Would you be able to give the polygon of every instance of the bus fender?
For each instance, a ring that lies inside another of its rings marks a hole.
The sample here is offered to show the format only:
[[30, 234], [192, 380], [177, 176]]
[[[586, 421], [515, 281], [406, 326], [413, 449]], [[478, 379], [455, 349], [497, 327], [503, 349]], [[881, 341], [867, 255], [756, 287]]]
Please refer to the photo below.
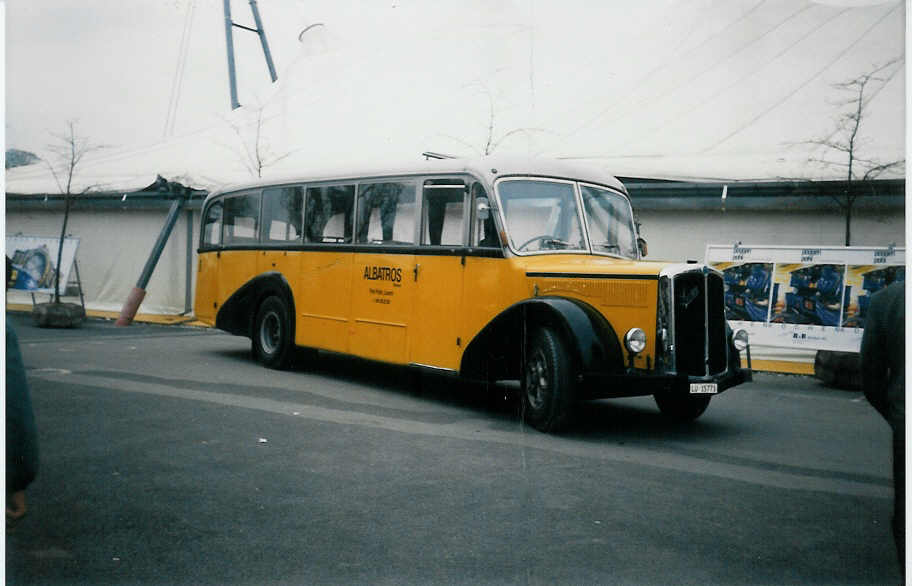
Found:
[[289, 312], [291, 331], [294, 331], [294, 303], [290, 285], [283, 275], [278, 272], [268, 272], [255, 277], [240, 287], [226, 300], [217, 313], [216, 318], [216, 328], [235, 335], [251, 337], [253, 330], [253, 322], [260, 304], [268, 297], [272, 295], [280, 297], [287, 305]]
[[556, 328], [566, 343], [580, 374], [593, 372], [614, 373], [623, 371], [623, 354], [616, 332], [603, 315], [586, 303], [572, 299], [557, 297], [535, 297], [518, 302], [494, 318], [469, 344], [463, 356], [460, 372], [467, 377], [491, 380], [501, 378], [517, 378], [521, 368], [523, 340], [528, 328], [540, 325], [546, 325]]

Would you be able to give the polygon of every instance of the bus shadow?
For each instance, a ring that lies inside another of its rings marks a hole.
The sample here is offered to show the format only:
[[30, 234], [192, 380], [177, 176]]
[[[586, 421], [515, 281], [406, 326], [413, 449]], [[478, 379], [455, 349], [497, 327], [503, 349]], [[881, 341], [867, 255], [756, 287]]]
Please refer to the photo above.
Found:
[[676, 421], [662, 414], [651, 397], [641, 397], [634, 399], [601, 400], [583, 403], [578, 407], [572, 428], [567, 433], [568, 437], [574, 437], [582, 439], [641, 442], [664, 441], [687, 441], [697, 438], [701, 440], [729, 438], [740, 434], [737, 427], [712, 417], [712, 403], [707, 412], [695, 421]]
[[349, 356], [321, 352], [316, 359], [307, 357], [295, 364], [293, 368], [302, 372], [322, 375], [345, 382], [367, 385], [384, 391], [454, 407], [469, 409], [482, 413], [486, 412], [506, 418], [514, 414], [518, 417], [518, 400], [501, 385], [486, 385], [464, 380], [455, 376], [418, 370], [410, 367], [386, 364]]
[[[321, 353], [318, 359], [301, 370], [355, 383], [369, 385], [386, 391], [476, 412], [481, 417], [490, 418], [492, 425], [501, 429], [530, 429], [521, 422], [520, 388], [518, 382], [502, 382], [492, 385], [464, 380], [454, 376], [443, 375], [346, 356]], [[578, 404], [570, 427], [559, 435], [564, 437], [590, 441], [657, 441], [729, 438], [739, 434], [738, 428], [712, 416], [712, 403], [704, 415], [695, 421], [679, 422], [663, 415], [651, 397], [630, 398], [590, 401]]]
[[[380, 391], [474, 412], [480, 417], [489, 418], [493, 427], [505, 430], [530, 430], [522, 422], [519, 382], [511, 381], [487, 384], [464, 380], [457, 377], [328, 352], [296, 352], [288, 371], [320, 376], [346, 383], [367, 386]], [[711, 417], [712, 403], [704, 416], [694, 422], [677, 422], [661, 414], [651, 397], [589, 401], [578, 404], [570, 427], [559, 435], [569, 438], [590, 441], [623, 441], [681, 440], [731, 437], [737, 434], [737, 429]], [[223, 357], [255, 363], [248, 350], [221, 350]]]

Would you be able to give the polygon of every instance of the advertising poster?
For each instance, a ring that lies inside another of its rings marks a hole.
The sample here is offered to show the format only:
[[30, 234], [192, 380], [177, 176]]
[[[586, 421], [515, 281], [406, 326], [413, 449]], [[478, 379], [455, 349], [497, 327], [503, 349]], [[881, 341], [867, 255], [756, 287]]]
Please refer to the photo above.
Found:
[[[53, 294], [57, 269], [56, 264], [60, 238], [16, 235], [6, 237], [6, 255], [12, 262], [12, 272], [8, 285], [10, 289], [41, 293]], [[60, 288], [62, 294], [69, 280], [79, 242], [79, 238], [65, 238], [61, 258]]]
[[745, 328], [749, 333], [753, 344], [780, 347], [854, 352], [859, 350], [866, 312], [872, 295], [894, 281], [905, 281], [905, 248], [892, 247], [820, 247], [739, 245], [708, 245], [706, 255], [706, 263], [724, 274], [726, 317], [734, 328]]

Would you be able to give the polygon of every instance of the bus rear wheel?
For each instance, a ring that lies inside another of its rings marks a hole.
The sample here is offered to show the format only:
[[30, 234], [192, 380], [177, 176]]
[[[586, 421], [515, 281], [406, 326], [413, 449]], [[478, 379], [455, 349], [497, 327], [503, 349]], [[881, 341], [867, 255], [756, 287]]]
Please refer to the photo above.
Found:
[[264, 300], [257, 311], [252, 338], [252, 350], [255, 359], [266, 367], [278, 369], [286, 368], [289, 364], [293, 353], [293, 346], [288, 307], [284, 301], [278, 296], [271, 296]]
[[524, 362], [521, 382], [522, 402], [522, 419], [542, 432], [554, 432], [564, 428], [570, 422], [574, 398], [574, 376], [571, 360], [563, 341], [555, 331], [548, 327], [540, 327], [530, 337]]

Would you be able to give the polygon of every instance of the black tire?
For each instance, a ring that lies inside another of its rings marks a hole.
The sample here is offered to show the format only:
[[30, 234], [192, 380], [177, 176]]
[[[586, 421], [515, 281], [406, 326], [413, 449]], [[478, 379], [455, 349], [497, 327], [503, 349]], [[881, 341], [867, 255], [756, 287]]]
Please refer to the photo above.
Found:
[[288, 308], [284, 300], [277, 296], [270, 296], [264, 300], [257, 311], [252, 334], [252, 350], [255, 359], [266, 367], [277, 369], [288, 368], [294, 352], [294, 347]]
[[676, 421], [693, 421], [702, 415], [708, 407], [711, 399], [711, 395], [687, 395], [664, 393], [659, 393], [654, 395], [654, 399], [663, 415]]
[[521, 385], [521, 415], [523, 420], [542, 432], [554, 432], [565, 428], [571, 420], [575, 399], [575, 375], [572, 363], [563, 341], [555, 331], [548, 327], [541, 327], [533, 332], [529, 339], [523, 363]]

